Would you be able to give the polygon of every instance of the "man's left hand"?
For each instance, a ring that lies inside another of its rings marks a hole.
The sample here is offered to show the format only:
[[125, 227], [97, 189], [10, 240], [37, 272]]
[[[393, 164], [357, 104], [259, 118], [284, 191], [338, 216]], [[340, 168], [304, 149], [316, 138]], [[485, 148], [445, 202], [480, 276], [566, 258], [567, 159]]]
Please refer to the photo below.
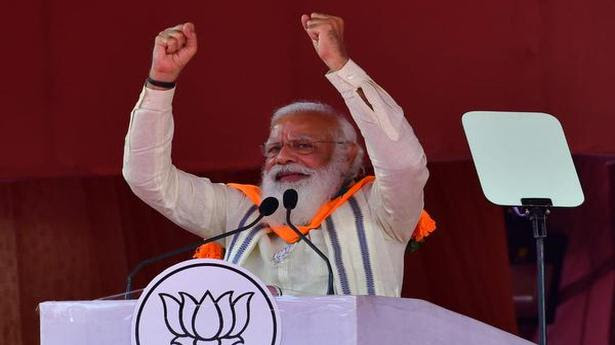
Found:
[[329, 68], [332, 72], [340, 69], [345, 65], [349, 58], [346, 52], [343, 40], [344, 24], [342, 18], [319, 13], [313, 13], [310, 15], [302, 15], [301, 20], [303, 27], [309, 36], [318, 55]]

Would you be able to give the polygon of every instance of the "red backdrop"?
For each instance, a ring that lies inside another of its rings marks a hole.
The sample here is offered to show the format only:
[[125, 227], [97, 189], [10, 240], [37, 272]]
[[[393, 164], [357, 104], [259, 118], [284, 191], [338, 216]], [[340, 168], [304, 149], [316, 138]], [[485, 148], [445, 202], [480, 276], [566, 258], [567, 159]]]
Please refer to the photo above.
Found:
[[159, 30], [188, 19], [196, 23], [201, 49], [180, 78], [176, 102], [177, 136], [174, 145], [174, 160], [185, 169], [200, 170], [252, 167], [260, 165], [257, 146], [266, 136], [266, 120], [272, 108], [298, 98], [323, 99], [341, 107], [337, 94], [322, 76], [325, 71], [300, 26], [299, 14], [316, 9], [345, 17], [347, 24], [346, 36], [350, 54], [403, 105], [431, 160], [466, 157], [467, 151], [460, 124], [461, 113], [471, 110], [532, 110], [549, 112], [561, 119], [574, 152], [615, 152], [613, 87], [615, 83], [614, 2], [605, 0], [586, 2], [580, 0], [538, 1], [382, 1], [366, 3], [347, 1], [304, 1], [214, 2], [196, 1], [171, 4], [160, 1], [136, 2], [118, 1], [92, 2], [66, 1], [56, 2], [40, 1], [12, 2], [4, 16], [10, 29], [3, 44], [2, 121], [0, 176], [4, 178], [85, 174], [118, 174], [121, 164], [121, 148], [131, 110], [148, 69], [153, 38]]

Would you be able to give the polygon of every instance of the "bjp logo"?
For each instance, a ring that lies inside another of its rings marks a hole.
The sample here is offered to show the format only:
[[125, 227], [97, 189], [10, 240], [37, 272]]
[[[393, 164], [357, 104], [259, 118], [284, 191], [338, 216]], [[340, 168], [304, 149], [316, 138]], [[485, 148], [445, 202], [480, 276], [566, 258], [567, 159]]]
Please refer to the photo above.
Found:
[[228, 291], [216, 298], [207, 290], [202, 297], [198, 299], [185, 292], [179, 292], [179, 299], [169, 294], [159, 293], [163, 306], [165, 323], [168, 329], [174, 336], [169, 345], [229, 345], [244, 344], [244, 340], [241, 336], [248, 326], [250, 318], [250, 303], [254, 293], [248, 292], [233, 298], [233, 291]]

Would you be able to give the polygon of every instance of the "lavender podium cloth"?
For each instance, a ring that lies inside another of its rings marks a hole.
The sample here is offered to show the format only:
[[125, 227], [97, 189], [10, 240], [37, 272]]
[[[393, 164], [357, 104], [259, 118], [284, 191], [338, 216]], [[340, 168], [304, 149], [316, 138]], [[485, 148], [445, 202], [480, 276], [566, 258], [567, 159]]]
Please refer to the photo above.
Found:
[[[338, 345], [455, 344], [459, 345], [508, 344], [533, 344], [518, 337], [480, 322], [421, 300], [370, 296], [347, 296], [301, 297], [282, 296], [275, 298], [280, 309], [282, 340], [282, 344], [302, 345], [313, 344], [324, 345], [333, 344]], [[136, 300], [127, 301], [83, 301], [45, 302], [40, 304], [40, 319], [41, 345], [130, 345], [131, 321]]]

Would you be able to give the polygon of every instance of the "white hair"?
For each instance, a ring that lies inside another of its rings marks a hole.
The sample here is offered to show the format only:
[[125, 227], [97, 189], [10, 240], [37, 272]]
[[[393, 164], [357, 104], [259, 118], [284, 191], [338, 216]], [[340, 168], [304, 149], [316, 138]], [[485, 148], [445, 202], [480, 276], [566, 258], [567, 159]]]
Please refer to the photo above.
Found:
[[[350, 122], [340, 113], [331, 106], [324, 103], [312, 101], [297, 101], [281, 107], [275, 110], [272, 115], [270, 125], [270, 129], [281, 118], [298, 113], [312, 112], [324, 115], [335, 119], [338, 125], [331, 133], [333, 140], [338, 141], [342, 141], [355, 144], [357, 148], [357, 153], [353, 161], [350, 166], [346, 179], [351, 180], [355, 178], [362, 172], [363, 164], [364, 150], [357, 140], [357, 132]], [[344, 150], [348, 150], [350, 146], [344, 145]]]
[[[263, 197], [267, 197], [272, 196], [279, 200], [283, 200], [283, 194], [287, 189], [292, 188], [296, 190], [300, 196], [298, 203], [293, 214], [293, 223], [300, 225], [307, 225], [323, 204], [333, 198], [340, 189], [345, 181], [341, 172], [342, 166], [346, 164], [343, 160], [339, 159], [344, 152], [338, 151], [340, 154], [333, 158], [331, 162], [323, 168], [317, 169], [313, 169], [305, 167], [297, 163], [291, 163], [284, 165], [275, 165], [268, 171], [263, 170], [262, 175], [261, 189]], [[265, 222], [272, 226], [278, 226], [286, 224], [286, 211], [283, 207], [279, 207], [272, 215], [265, 217]], [[293, 182], [276, 181], [276, 176], [282, 172], [293, 173], [300, 173], [308, 176], [308, 178]]]

